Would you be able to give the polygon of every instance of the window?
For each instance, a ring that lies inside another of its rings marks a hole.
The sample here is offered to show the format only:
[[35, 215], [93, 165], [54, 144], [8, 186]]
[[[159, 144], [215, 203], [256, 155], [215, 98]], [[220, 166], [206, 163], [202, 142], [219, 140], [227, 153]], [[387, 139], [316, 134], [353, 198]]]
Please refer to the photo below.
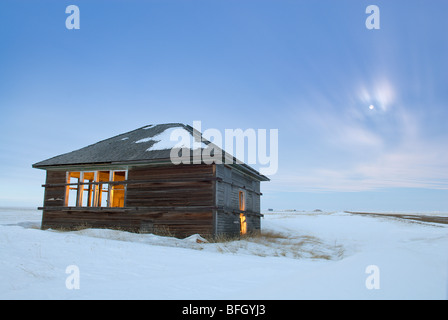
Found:
[[[110, 193], [110, 199], [111, 207], [124, 207], [125, 189], [124, 185], [120, 184], [114, 184]], [[122, 171], [118, 171], [113, 172], [112, 180], [110, 181], [125, 181], [126, 179], [126, 172]]]
[[91, 207], [95, 206], [94, 198], [94, 192], [95, 186], [91, 183], [96, 181], [96, 172], [82, 172], [82, 177], [81, 181], [86, 184], [80, 185], [81, 191], [82, 189], [81, 202], [81, 206], [84, 207]]
[[245, 211], [246, 204], [245, 201], [245, 192], [243, 191], [239, 191], [239, 210], [241, 211]]
[[125, 181], [127, 177], [127, 171], [83, 171], [79, 172], [67, 172], [67, 179], [66, 206], [87, 207], [124, 207], [125, 189], [126, 189], [124, 184], [117, 184], [113, 182]]
[[97, 189], [98, 195], [97, 206], [102, 207], [107, 207], [108, 205], [109, 185], [108, 183], [101, 183], [104, 182], [108, 182], [110, 178], [110, 172], [108, 171], [98, 171], [98, 182]]
[[66, 206], [78, 206], [78, 196], [77, 198], [80, 179], [80, 172], [69, 172], [67, 181], [68, 183], [66, 195], [67, 195], [66, 202]]

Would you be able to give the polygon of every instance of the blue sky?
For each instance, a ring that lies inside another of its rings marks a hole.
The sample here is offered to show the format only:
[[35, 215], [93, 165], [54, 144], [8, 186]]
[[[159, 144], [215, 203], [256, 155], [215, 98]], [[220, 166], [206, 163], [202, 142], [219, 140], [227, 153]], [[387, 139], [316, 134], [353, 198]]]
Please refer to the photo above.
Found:
[[[448, 131], [446, 124], [448, 114], [448, 4], [445, 0], [423, 1], [248, 0], [60, 1], [4, 1], [0, 5], [0, 205], [41, 206], [43, 195], [44, 171], [30, 168], [33, 163], [148, 124], [202, 121], [202, 128], [279, 129], [279, 170], [263, 188], [262, 208], [282, 209], [448, 211]], [[380, 30], [368, 30], [365, 26], [366, 6], [376, 4], [380, 10]], [[67, 30], [65, 8], [72, 3], [80, 8], [80, 30]]]

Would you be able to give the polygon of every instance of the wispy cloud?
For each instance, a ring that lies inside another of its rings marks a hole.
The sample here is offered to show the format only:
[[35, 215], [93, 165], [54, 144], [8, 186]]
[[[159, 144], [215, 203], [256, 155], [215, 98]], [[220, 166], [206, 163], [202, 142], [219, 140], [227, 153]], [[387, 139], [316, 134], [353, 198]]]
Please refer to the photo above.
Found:
[[[358, 92], [358, 98], [347, 98], [348, 104], [338, 108], [331, 104], [331, 99], [319, 98], [319, 108], [302, 107], [299, 112], [303, 132], [313, 129], [312, 143], [326, 149], [327, 159], [319, 159], [320, 154], [316, 154], [315, 165], [302, 165], [299, 160], [293, 167], [281, 168], [267, 189], [285, 189], [297, 191], [361, 191], [395, 187], [410, 188], [448, 189], [448, 152], [444, 146], [448, 145], [448, 136], [443, 134], [436, 137], [426, 134], [428, 123], [422, 121], [413, 110], [419, 110], [413, 106], [406, 106], [398, 99], [396, 90], [390, 81], [380, 80], [369, 88], [363, 86]], [[302, 154], [307, 152], [307, 148], [301, 148]], [[369, 108], [369, 104], [374, 104], [376, 108]]]
[[365, 85], [362, 85], [359, 89], [359, 98], [361, 102], [368, 106], [372, 105], [373, 107], [378, 109], [383, 112], [387, 112], [392, 105], [395, 101], [396, 95], [395, 90], [388, 79], [378, 79], [369, 88]]
[[421, 147], [411, 150], [400, 150], [390, 153], [384, 153], [369, 161], [360, 161], [353, 165], [348, 166], [342, 169], [325, 168], [298, 169], [287, 174], [280, 174], [272, 178], [272, 183], [265, 187], [274, 190], [303, 191], [339, 191], [350, 192], [372, 190], [395, 187], [404, 188], [448, 189], [448, 170], [447, 165], [448, 153], [441, 150], [436, 151], [431, 147]]

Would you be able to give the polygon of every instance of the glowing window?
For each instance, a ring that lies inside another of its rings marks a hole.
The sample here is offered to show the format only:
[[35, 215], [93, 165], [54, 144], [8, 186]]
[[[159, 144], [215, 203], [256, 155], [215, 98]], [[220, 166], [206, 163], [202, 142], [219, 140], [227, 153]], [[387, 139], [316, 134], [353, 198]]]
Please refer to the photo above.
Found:
[[84, 172], [68, 172], [67, 178], [66, 206], [87, 207], [124, 207], [125, 191], [125, 184], [116, 184], [113, 182], [125, 181], [127, 176], [127, 171], [94, 171]]
[[[111, 197], [110, 206], [113, 207], [124, 207], [125, 190], [125, 186], [122, 184], [113, 184], [112, 189], [110, 196]], [[114, 173], [113, 171], [112, 181], [116, 182], [117, 181], [125, 181], [126, 179], [126, 172], [124, 171], [115, 171]]]
[[67, 187], [67, 191], [66, 206], [78, 206], [78, 191], [80, 179], [80, 172], [69, 172], [67, 181], [69, 185]]
[[244, 213], [240, 213], [240, 234], [243, 235], [247, 233], [247, 226], [246, 217]]
[[239, 210], [241, 211], [245, 211], [245, 192], [243, 191], [239, 191]]

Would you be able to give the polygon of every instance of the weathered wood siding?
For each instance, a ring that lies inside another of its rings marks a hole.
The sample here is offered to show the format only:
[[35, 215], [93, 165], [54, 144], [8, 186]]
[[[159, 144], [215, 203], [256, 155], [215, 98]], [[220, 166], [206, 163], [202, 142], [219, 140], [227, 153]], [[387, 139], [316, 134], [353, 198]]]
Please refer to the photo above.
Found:
[[145, 207], [154, 206], [159, 207], [163, 206], [168, 207], [179, 206], [177, 207], [196, 206], [214, 206], [213, 182], [210, 178], [214, 178], [212, 165], [180, 165], [178, 166], [155, 167], [139, 168], [128, 170], [128, 181], [147, 181], [152, 180], [156, 182], [144, 182], [141, 184], [129, 184], [126, 193], [126, 207]]
[[[71, 229], [81, 227], [92, 227], [121, 229], [133, 231], [155, 232], [182, 237], [197, 233], [204, 235], [212, 235], [214, 231], [213, 224], [213, 219], [215, 192], [215, 186], [214, 165], [180, 165], [179, 166], [139, 167], [129, 169], [127, 181], [132, 182], [126, 186], [125, 203], [125, 208], [95, 208], [81, 207], [71, 208], [63, 207], [64, 202], [59, 202], [51, 208], [47, 201], [44, 204], [42, 228], [62, 228]], [[65, 172], [52, 173], [48, 170], [47, 179], [47, 184], [56, 183], [65, 183]], [[65, 187], [46, 187], [46, 193], [65, 199]]]
[[[59, 207], [64, 206], [65, 201], [65, 197], [66, 187], [64, 186], [57, 186], [53, 187], [46, 187], [44, 197], [44, 207]], [[47, 171], [46, 176], [46, 184], [62, 184], [66, 183], [66, 171]]]
[[154, 217], [153, 209], [147, 209], [147, 215], [150, 220], [148, 229], [151, 229], [151, 222], [154, 228], [165, 229], [178, 236], [185, 236], [197, 233], [204, 235], [213, 235], [214, 179], [214, 169], [212, 165], [177, 165], [179, 166], [135, 168], [128, 172], [128, 181], [145, 180], [161, 181], [156, 182], [137, 184], [129, 184], [126, 193], [126, 207], [148, 207], [157, 208], [157, 217]]
[[42, 229], [51, 228], [72, 230], [76, 229], [89, 227], [98, 228], [104, 228], [119, 229], [138, 232], [143, 222], [148, 218], [146, 214], [141, 214], [120, 208], [94, 208], [82, 207], [70, 208], [62, 207], [60, 208], [45, 208], [43, 216], [42, 225]]
[[70, 230], [89, 227], [92, 228], [106, 228], [123, 230], [135, 232], [155, 233], [165, 235], [171, 235], [179, 237], [185, 237], [192, 234], [198, 233], [202, 235], [212, 235], [211, 211], [192, 210], [191, 212], [171, 210], [164, 210], [113, 208], [62, 208], [47, 208], [44, 212], [42, 223], [42, 228], [60, 228]]
[[245, 212], [248, 232], [261, 229], [260, 220], [260, 182], [250, 178], [229, 166], [223, 165], [216, 165], [216, 176], [222, 180], [216, 182], [216, 204], [218, 208], [215, 215], [215, 234], [230, 234], [237, 235], [240, 233], [239, 200], [239, 191], [245, 191], [246, 201]]
[[228, 165], [205, 165], [149, 166], [129, 168], [128, 172], [124, 208], [110, 208], [64, 207], [66, 186], [51, 186], [66, 183], [66, 173], [62, 171], [47, 171], [42, 228], [56, 228], [75, 229], [81, 227], [91, 227], [120, 229], [133, 231], [162, 233], [182, 237], [197, 233], [204, 235], [216, 235], [223, 234], [238, 235], [240, 231], [239, 190], [245, 191], [246, 202], [245, 211], [248, 232], [260, 229], [260, 182], [249, 177]]

